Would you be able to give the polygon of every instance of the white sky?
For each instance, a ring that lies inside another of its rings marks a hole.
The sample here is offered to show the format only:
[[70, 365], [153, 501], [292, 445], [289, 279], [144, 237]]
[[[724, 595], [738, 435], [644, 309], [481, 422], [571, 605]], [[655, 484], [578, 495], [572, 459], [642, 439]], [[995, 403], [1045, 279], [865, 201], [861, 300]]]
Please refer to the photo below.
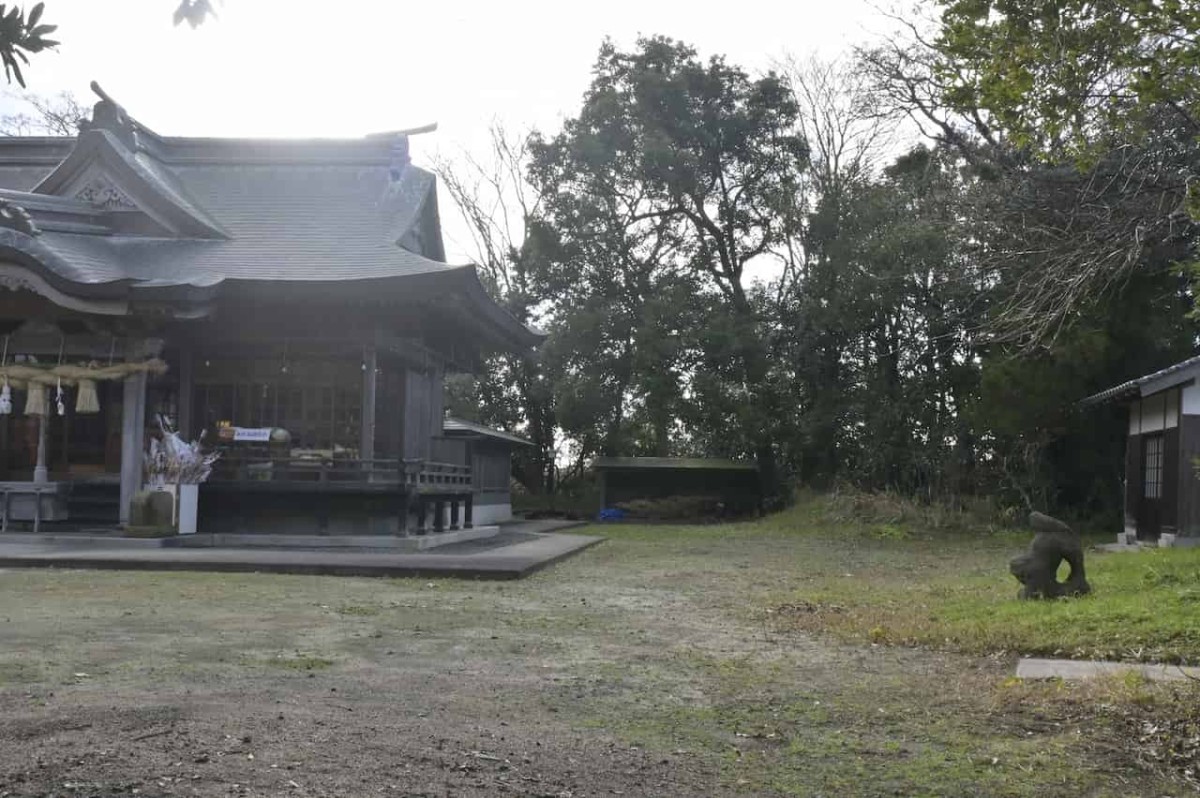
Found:
[[[691, 43], [705, 56], [718, 52], [751, 71], [765, 70], [782, 53], [836, 55], [888, 27], [867, 0], [691, 0], [610, 0], [594, 3], [535, 0], [327, 0], [224, 0], [215, 18], [195, 30], [170, 23], [176, 0], [48, 0], [44, 21], [59, 25], [60, 50], [35, 56], [26, 73], [29, 90], [45, 95], [68, 90], [90, 105], [89, 81], [95, 80], [136, 118], [161, 134], [195, 136], [355, 136], [437, 122], [440, 130], [413, 139], [414, 159], [420, 164], [436, 152], [482, 147], [492, 119], [502, 120], [510, 130], [555, 130], [563, 117], [576, 112], [599, 46], [606, 35], [627, 46], [640, 34], [662, 34]], [[466, 242], [454, 234], [453, 211], [442, 201], [450, 257], [461, 262]], [[14, 111], [12, 99], [0, 101], [0, 114]]]

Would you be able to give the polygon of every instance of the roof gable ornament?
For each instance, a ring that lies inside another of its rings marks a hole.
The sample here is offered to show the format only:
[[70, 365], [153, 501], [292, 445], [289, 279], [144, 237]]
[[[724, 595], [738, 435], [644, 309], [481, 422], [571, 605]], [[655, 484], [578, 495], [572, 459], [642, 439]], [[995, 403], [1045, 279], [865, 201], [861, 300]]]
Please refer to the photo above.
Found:
[[160, 158], [163, 139], [126, 113], [124, 109], [93, 82], [91, 86], [101, 100], [95, 104], [93, 121], [82, 127], [79, 138], [67, 156], [32, 189], [32, 193], [50, 195], [86, 202], [99, 211], [139, 211], [141, 215], [122, 212], [106, 222], [115, 222], [114, 231], [138, 235], [149, 234], [210, 239], [229, 239], [229, 235], [190, 195], [177, 175]]
[[138, 207], [125, 193], [111, 182], [103, 178], [97, 177], [86, 183], [80, 190], [75, 193], [75, 198], [107, 210], [132, 210]]
[[14, 230], [32, 236], [40, 235], [40, 230], [33, 221], [29, 213], [22, 207], [6, 200], [0, 199], [0, 227]]
[[409, 136], [437, 131], [437, 122], [423, 126], [384, 133], [373, 134], [368, 138], [387, 137], [392, 138], [391, 156], [389, 170], [390, 179], [394, 182], [399, 180], [411, 162], [409, 147]]
[[126, 113], [125, 109], [105, 92], [96, 81], [91, 81], [90, 88], [101, 99], [94, 105], [92, 119], [83, 121], [80, 126], [81, 133], [91, 130], [105, 130], [116, 136], [128, 147], [135, 150], [140, 146], [138, 135], [139, 125]]

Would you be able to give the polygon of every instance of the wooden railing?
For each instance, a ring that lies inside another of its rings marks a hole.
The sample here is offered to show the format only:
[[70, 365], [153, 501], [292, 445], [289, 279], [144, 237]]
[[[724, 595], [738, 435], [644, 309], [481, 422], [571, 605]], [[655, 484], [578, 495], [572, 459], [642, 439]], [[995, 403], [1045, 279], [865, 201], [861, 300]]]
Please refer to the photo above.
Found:
[[268, 484], [352, 489], [356, 487], [370, 487], [384, 490], [403, 486], [413, 493], [467, 494], [472, 490], [472, 475], [470, 466], [421, 460], [343, 458], [281, 455], [262, 450], [240, 447], [225, 451], [215, 465], [210, 481], [220, 483]]
[[421, 490], [436, 490], [444, 488], [454, 488], [456, 492], [469, 493], [472, 489], [472, 471], [470, 466], [437, 462], [417, 460], [413, 461], [402, 461], [405, 471], [405, 484]]

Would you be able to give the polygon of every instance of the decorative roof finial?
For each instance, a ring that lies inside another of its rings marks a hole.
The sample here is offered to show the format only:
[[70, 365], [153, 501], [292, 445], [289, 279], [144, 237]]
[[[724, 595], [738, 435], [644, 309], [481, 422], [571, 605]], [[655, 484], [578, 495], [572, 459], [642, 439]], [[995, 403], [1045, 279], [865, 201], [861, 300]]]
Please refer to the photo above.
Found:
[[103, 130], [112, 133], [133, 150], [138, 147], [137, 127], [133, 120], [128, 116], [123, 107], [104, 91], [96, 81], [91, 81], [90, 88], [101, 99], [94, 105], [92, 120], [81, 125], [81, 131], [94, 130]]
[[409, 145], [409, 140], [407, 135], [399, 135], [393, 140], [391, 148], [391, 162], [389, 168], [390, 177], [392, 181], [398, 181], [410, 162]]
[[409, 137], [413, 135], [436, 131], [438, 123], [432, 123], [427, 125], [378, 135], [387, 135], [392, 137], [390, 176], [393, 181], [398, 181], [411, 161], [409, 150]]

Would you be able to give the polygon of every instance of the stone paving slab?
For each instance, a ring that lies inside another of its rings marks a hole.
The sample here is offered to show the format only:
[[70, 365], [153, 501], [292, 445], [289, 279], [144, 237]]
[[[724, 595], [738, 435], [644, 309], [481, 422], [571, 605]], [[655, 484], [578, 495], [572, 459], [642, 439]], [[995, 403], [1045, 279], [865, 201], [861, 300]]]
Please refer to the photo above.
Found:
[[519, 535], [517, 542], [481, 550], [454, 553], [420, 552], [355, 551], [224, 548], [141, 548], [107, 549], [21, 543], [0, 543], [0, 568], [35, 567], [172, 571], [254, 572], [383, 577], [416, 576], [427, 577], [442, 576], [485, 579], [518, 579], [602, 542], [603, 537], [550, 533], [537, 535], [530, 539], [528, 534]]
[[1022, 658], [1017, 664], [1016, 677], [1028, 679], [1045, 679], [1058, 678], [1066, 680], [1083, 680], [1103, 676], [1123, 675], [1129, 673], [1136, 673], [1149, 680], [1156, 681], [1180, 681], [1188, 679], [1200, 679], [1200, 667], [1155, 664], [1027, 658]]

